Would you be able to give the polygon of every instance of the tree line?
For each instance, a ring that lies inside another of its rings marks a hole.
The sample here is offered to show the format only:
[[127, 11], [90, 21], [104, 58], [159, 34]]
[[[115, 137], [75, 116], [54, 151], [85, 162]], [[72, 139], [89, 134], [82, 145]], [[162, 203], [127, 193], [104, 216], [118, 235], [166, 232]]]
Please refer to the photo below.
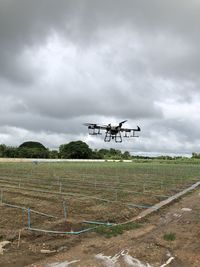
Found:
[[98, 149], [92, 150], [85, 142], [81, 141], [73, 141], [66, 144], [60, 145], [59, 150], [51, 150], [47, 148], [42, 144], [38, 142], [33, 141], [23, 142], [19, 147], [7, 146], [4, 144], [0, 144], [0, 157], [3, 158], [39, 158], [62, 159], [131, 159], [132, 157], [128, 151], [123, 152], [117, 149]]
[[200, 154], [195, 152], [192, 153], [192, 158], [196, 159], [200, 159]]
[[[123, 160], [134, 159], [144, 159], [172, 160], [184, 158], [184, 157], [159, 156], [155, 157], [145, 156], [135, 156], [131, 155], [128, 151], [123, 152], [120, 150], [111, 148], [109, 149], [96, 149], [92, 150], [85, 142], [81, 141], [73, 141], [66, 144], [61, 144], [58, 150], [51, 150], [47, 148], [42, 144], [38, 142], [33, 141], [29, 141], [21, 144], [19, 147], [7, 146], [4, 144], [0, 144], [0, 158], [32, 158], [67, 159], [119, 159]], [[200, 154], [193, 152], [192, 155], [192, 159], [200, 159]]]

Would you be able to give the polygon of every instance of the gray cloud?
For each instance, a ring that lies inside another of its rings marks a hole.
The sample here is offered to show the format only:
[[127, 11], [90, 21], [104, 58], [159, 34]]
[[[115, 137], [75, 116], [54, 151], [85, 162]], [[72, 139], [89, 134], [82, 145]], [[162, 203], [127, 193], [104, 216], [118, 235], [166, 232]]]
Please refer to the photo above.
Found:
[[200, 41], [198, 25], [200, 24], [200, 4], [198, 0], [193, 0], [189, 2], [185, 0], [169, 1], [120, 0], [116, 1], [80, 0], [39, 1], [25, 0], [0, 0], [0, 98], [1, 102], [0, 111], [0, 137], [3, 142], [16, 144], [24, 138], [38, 138], [50, 147], [58, 146], [62, 142], [78, 138], [86, 141], [94, 147], [110, 146], [99, 139], [88, 137], [85, 128], [80, 125], [85, 122], [110, 123], [126, 119], [130, 120], [128, 126], [133, 127], [138, 124], [142, 126], [141, 138], [132, 143], [128, 141], [118, 146], [122, 149], [150, 152], [170, 152], [188, 153], [200, 148], [198, 144], [200, 132], [198, 110], [200, 95], [200, 88], [199, 70], [200, 66], [199, 49]]

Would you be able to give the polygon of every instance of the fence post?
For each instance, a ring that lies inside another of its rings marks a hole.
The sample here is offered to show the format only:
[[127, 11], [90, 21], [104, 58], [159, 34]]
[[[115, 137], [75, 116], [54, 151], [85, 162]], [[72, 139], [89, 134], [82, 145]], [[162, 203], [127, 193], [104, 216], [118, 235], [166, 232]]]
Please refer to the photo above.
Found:
[[22, 211], [22, 224], [24, 228], [25, 223], [24, 222], [25, 212], [25, 208], [23, 208]]
[[161, 180], [160, 184], [160, 188], [162, 191], [163, 187], [163, 180]]
[[63, 207], [64, 215], [65, 223], [67, 220], [67, 210], [66, 203], [67, 202], [63, 201]]
[[95, 191], [96, 189], [97, 183], [96, 178], [95, 176], [95, 181], [94, 186], [95, 184]]
[[3, 189], [1, 189], [1, 204], [3, 204]]
[[143, 183], [143, 194], [145, 192], [146, 188], [145, 187], [145, 183]]
[[31, 210], [32, 209], [28, 208], [28, 228], [31, 228]]
[[116, 187], [116, 193], [115, 200], [118, 201], [118, 189]]

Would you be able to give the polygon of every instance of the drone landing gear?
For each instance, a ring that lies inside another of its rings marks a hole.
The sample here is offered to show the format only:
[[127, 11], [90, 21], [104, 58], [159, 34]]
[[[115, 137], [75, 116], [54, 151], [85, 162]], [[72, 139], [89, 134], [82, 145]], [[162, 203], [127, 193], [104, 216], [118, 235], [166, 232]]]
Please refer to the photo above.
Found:
[[104, 141], [106, 142], [110, 142], [111, 140], [111, 136], [110, 132], [106, 132], [105, 134]]
[[104, 140], [106, 142], [110, 142], [112, 138], [113, 139], [114, 139], [116, 143], [121, 143], [122, 141], [121, 133], [119, 132], [118, 134], [112, 135], [110, 132], [106, 132]]
[[121, 133], [119, 131], [119, 133], [115, 135], [115, 142], [117, 143], [121, 143], [122, 141]]

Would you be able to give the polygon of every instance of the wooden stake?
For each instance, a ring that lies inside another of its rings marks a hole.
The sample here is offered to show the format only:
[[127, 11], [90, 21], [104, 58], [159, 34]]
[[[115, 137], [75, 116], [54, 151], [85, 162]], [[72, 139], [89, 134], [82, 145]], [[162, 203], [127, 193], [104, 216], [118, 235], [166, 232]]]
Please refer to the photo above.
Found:
[[20, 244], [21, 234], [21, 228], [19, 231], [18, 239], [18, 243], [17, 247], [19, 248]]

